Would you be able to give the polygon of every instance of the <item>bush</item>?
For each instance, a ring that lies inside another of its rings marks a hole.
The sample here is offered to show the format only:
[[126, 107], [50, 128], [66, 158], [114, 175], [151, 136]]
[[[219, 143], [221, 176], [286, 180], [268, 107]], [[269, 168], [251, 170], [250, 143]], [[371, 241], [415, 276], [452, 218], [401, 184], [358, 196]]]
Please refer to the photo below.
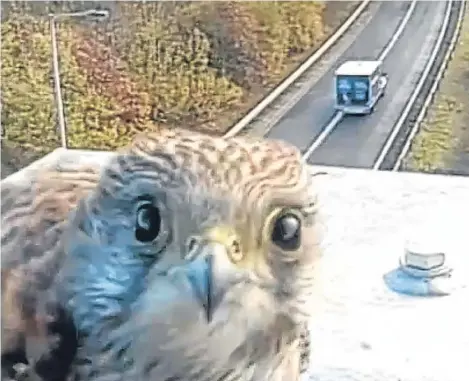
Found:
[[[319, 2], [110, 2], [112, 17], [108, 23], [96, 24], [75, 20], [58, 22], [58, 33], [61, 77], [69, 145], [82, 148], [111, 149], [126, 143], [137, 131], [162, 127], [210, 128], [219, 132], [228, 126], [221, 122], [226, 114], [244, 112], [256, 89], [261, 92], [282, 77], [291, 60], [314, 47], [324, 36], [322, 17], [324, 5]], [[48, 19], [37, 15], [56, 10], [72, 10], [95, 5], [101, 2], [53, 2], [9, 2], [2, 24], [2, 121], [5, 131], [5, 137], [12, 149], [21, 148], [41, 156], [60, 144], [55, 113], [51, 60], [51, 47]]]
[[202, 4], [197, 11], [192, 10], [192, 17], [208, 37], [212, 46], [212, 65], [216, 67], [246, 89], [251, 91], [255, 86], [259, 91], [266, 85], [279, 80], [291, 59], [308, 51], [323, 40], [325, 31], [323, 20], [324, 4], [317, 2], [207, 2]]
[[[59, 140], [54, 103], [53, 86], [51, 75], [51, 48], [48, 21], [20, 12], [11, 12], [8, 19], [2, 26], [2, 124], [5, 130], [5, 138], [12, 147], [34, 152], [38, 155], [43, 155], [59, 145]], [[61, 81], [69, 143], [70, 147], [91, 147], [99, 149], [113, 149], [129, 141], [136, 129], [130, 128], [129, 121], [114, 117], [121, 114], [123, 108], [110, 93], [103, 90], [99, 83], [92, 83], [77, 62], [76, 45], [79, 40], [76, 29], [64, 22], [59, 29], [59, 42]], [[140, 129], [155, 127], [148, 118], [139, 122]]]
[[216, 121], [219, 114], [238, 105], [243, 94], [242, 90], [236, 85], [209, 66], [210, 44], [206, 36], [196, 25], [180, 23], [188, 6], [173, 6], [171, 15], [167, 11], [167, 6], [157, 3], [122, 3], [119, 7], [119, 18], [110, 24], [104, 36], [100, 31], [94, 33], [93, 38], [110, 47], [126, 64], [128, 72], [144, 91], [150, 95], [153, 113], [152, 117], [158, 122], [170, 125], [182, 125], [186, 127], [196, 127]]
[[2, 124], [6, 140], [13, 142], [15, 146], [35, 151], [39, 154], [44, 154], [59, 144], [53, 107], [54, 103], [53, 89], [50, 77], [51, 45], [45, 29], [47, 25], [31, 17], [18, 18], [13, 15], [7, 21], [2, 23], [2, 37], [1, 52], [2, 62], [1, 71], [2, 81], [1, 85], [2, 95]]

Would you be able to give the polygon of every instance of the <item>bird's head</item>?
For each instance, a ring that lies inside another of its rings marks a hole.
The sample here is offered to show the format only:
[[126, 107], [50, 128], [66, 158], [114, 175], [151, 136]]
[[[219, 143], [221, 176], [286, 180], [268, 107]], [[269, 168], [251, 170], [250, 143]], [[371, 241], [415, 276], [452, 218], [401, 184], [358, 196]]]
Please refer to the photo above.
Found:
[[65, 271], [67, 301], [74, 312], [77, 323], [83, 329], [94, 325], [101, 319], [118, 315], [134, 301], [143, 290], [148, 270], [163, 272], [173, 267], [199, 262], [207, 265], [205, 275], [194, 280], [194, 287], [210, 319], [229, 313], [230, 304], [242, 302], [253, 307], [255, 311], [284, 314], [298, 320], [307, 314], [307, 298], [314, 280], [314, 265], [319, 253], [316, 217], [316, 201], [311, 192], [311, 179], [297, 149], [281, 142], [246, 138], [223, 139], [185, 131], [169, 131], [136, 137], [130, 148], [118, 153], [103, 170], [99, 185], [79, 206], [72, 220], [66, 241], [66, 247], [70, 259]]

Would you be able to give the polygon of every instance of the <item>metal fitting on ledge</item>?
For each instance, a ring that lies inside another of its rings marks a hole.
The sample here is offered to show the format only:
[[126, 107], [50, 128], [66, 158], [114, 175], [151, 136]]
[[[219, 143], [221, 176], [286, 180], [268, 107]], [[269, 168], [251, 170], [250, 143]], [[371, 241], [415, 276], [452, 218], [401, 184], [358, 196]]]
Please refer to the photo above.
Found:
[[452, 285], [452, 273], [453, 269], [448, 265], [446, 255], [444, 251], [424, 247], [420, 244], [412, 243], [407, 245], [404, 253], [399, 259], [399, 267], [384, 275], [384, 280], [388, 287], [393, 291], [402, 294], [414, 296], [443, 296], [451, 293]]

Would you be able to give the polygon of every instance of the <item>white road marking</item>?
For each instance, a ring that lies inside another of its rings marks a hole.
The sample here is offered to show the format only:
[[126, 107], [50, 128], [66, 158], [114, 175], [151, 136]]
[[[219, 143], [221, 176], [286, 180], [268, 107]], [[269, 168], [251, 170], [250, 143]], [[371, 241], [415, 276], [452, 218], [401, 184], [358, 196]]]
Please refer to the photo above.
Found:
[[[303, 158], [306, 162], [312, 154], [324, 141], [334, 130], [339, 123], [340, 123], [344, 116], [344, 112], [336, 112], [333, 118], [330, 122], [322, 131], [319, 135], [312, 143], [307, 150], [303, 155]], [[382, 52], [377, 59], [384, 61], [384, 60], [390, 52], [402, 34], [412, 15], [414, 11], [417, 4], [417, 0], [413, 0], [410, 6], [395, 33], [387, 44]]]

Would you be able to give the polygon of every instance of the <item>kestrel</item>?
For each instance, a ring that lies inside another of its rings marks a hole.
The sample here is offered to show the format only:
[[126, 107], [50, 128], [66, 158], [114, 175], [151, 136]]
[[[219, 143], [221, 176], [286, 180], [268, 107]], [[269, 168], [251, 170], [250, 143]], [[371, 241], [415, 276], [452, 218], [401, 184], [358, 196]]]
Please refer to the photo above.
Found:
[[[79, 342], [72, 369], [75, 379], [88, 380], [129, 378], [143, 380], [267, 380], [298, 379], [308, 340], [306, 326], [311, 314], [310, 295], [316, 280], [320, 246], [317, 218], [317, 203], [310, 174], [297, 149], [281, 141], [256, 139], [247, 137], [219, 138], [182, 130], [173, 130], [137, 136], [131, 145], [113, 155], [100, 172], [93, 170], [86, 187], [71, 190], [72, 196], [61, 195], [64, 200], [72, 199], [62, 219], [36, 209], [42, 193], [32, 192], [28, 206], [12, 203], [2, 217], [2, 240], [10, 242], [7, 258], [10, 266], [1, 270], [18, 275], [7, 277], [2, 293], [15, 301], [5, 312], [26, 326], [29, 320], [37, 325], [39, 291], [53, 289], [54, 297], [70, 316], [78, 333]], [[27, 253], [32, 239], [37, 260]], [[10, 331], [28, 333], [28, 327], [19, 326]], [[23, 304], [35, 306], [25, 316]], [[58, 276], [43, 281], [51, 271]], [[29, 212], [16, 212], [21, 205]], [[55, 192], [53, 185], [43, 193]]]

